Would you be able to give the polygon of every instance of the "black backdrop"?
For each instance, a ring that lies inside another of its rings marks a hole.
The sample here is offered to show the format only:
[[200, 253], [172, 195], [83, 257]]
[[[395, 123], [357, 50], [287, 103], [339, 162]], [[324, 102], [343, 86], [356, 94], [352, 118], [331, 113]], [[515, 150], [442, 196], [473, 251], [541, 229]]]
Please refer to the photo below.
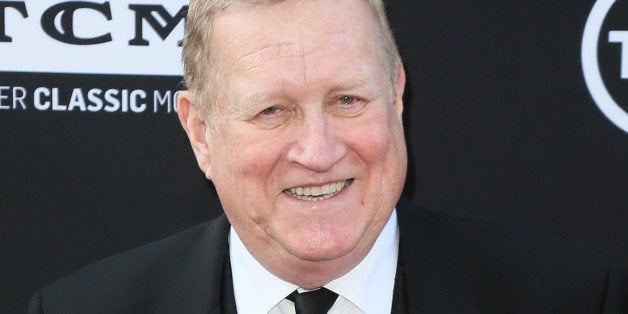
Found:
[[[515, 1], [410, 0], [389, 2], [389, 11], [409, 77], [406, 98], [405, 123], [411, 161], [406, 195], [431, 207], [446, 211], [503, 219], [539, 228], [566, 238], [601, 246], [616, 254], [628, 268], [628, 134], [609, 121], [597, 107], [587, 89], [581, 69], [581, 42], [585, 23], [595, 1]], [[28, 110], [0, 110], [0, 313], [24, 313], [30, 295], [46, 283], [101, 258], [165, 236], [217, 215], [215, 194], [198, 169], [175, 113], [164, 110], [134, 114], [38, 111], [31, 108], [32, 99], [27, 97]], [[73, 87], [177, 91], [181, 77], [59, 74], [0, 72], [0, 86], [21, 86], [29, 90], [42, 86], [59, 87], [65, 100]], [[619, 78], [621, 44], [609, 44], [603, 35], [599, 49], [605, 82], [625, 112], [628, 108], [628, 80]], [[616, 1], [602, 31], [628, 30], [628, 1]]]

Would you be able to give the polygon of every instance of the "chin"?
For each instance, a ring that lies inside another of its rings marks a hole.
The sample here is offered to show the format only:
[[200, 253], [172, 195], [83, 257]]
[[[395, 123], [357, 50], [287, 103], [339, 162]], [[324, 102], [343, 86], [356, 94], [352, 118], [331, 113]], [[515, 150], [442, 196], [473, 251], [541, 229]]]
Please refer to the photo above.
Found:
[[337, 234], [335, 237], [327, 233], [320, 233], [307, 235], [302, 238], [300, 242], [295, 244], [292, 253], [300, 259], [314, 262], [329, 261], [339, 259], [353, 251], [356, 247], [359, 241], [346, 241], [348, 240], [346, 235], [338, 236]]

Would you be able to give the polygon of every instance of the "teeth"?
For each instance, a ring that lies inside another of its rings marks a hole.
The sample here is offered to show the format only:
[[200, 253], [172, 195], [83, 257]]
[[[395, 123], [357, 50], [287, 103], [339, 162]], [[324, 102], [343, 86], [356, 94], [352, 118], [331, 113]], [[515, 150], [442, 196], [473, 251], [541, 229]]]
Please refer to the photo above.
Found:
[[337, 182], [316, 187], [298, 187], [287, 190], [285, 192], [290, 194], [295, 197], [302, 200], [311, 201], [318, 201], [327, 199], [337, 194], [345, 188], [348, 184], [349, 180], [344, 180]]

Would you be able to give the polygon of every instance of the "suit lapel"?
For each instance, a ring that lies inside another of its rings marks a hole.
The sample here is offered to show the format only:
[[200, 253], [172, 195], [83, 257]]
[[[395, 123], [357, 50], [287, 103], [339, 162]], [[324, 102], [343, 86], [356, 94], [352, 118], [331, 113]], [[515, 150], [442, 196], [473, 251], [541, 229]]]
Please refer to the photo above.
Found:
[[455, 271], [444, 251], [444, 246], [440, 240], [440, 236], [435, 231], [425, 210], [418, 207], [403, 198], [398, 204], [397, 209], [400, 233], [400, 257], [404, 272], [409, 313], [480, 313], [472, 296], [459, 276], [455, 276]]
[[230, 257], [229, 252], [225, 253], [223, 274], [222, 275], [222, 290], [221, 307], [222, 311], [217, 311], [221, 309], [217, 309], [216, 313], [233, 314], [237, 313], [233, 284], [233, 279], [230, 261]]
[[[229, 225], [224, 215], [211, 222], [200, 236], [191, 246], [187, 254], [182, 260], [168, 289], [164, 295], [156, 312], [161, 313], [225, 313], [221, 310], [223, 275], [225, 266], [224, 262], [228, 257], [228, 237]], [[230, 270], [228, 275], [230, 280]]]

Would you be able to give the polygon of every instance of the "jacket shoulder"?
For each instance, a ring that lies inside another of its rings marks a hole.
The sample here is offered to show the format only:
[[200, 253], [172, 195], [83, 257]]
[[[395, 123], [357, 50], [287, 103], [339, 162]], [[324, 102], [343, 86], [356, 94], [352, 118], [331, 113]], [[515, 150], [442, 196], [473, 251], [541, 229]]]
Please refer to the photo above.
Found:
[[531, 313], [559, 312], [580, 313], [600, 313], [608, 293], [625, 293], [617, 292], [622, 278], [616, 262], [610, 254], [595, 246], [573, 242], [534, 228], [526, 227], [509, 222], [452, 214], [427, 209], [403, 199], [398, 206], [399, 223], [401, 232], [402, 248], [410, 259], [420, 259], [428, 246], [431, 253], [437, 254], [460, 283], [474, 295], [480, 309], [490, 312], [502, 312], [519, 313], [514, 309], [526, 309]]
[[107, 258], [85, 267], [74, 273], [58, 279], [45, 287], [32, 298], [29, 313], [127, 313], [150, 312], [158, 297], [166, 290], [171, 279], [191, 248], [208, 228], [224, 228], [228, 225], [224, 216], [220, 218], [206, 222], [160, 240], [140, 246]]

